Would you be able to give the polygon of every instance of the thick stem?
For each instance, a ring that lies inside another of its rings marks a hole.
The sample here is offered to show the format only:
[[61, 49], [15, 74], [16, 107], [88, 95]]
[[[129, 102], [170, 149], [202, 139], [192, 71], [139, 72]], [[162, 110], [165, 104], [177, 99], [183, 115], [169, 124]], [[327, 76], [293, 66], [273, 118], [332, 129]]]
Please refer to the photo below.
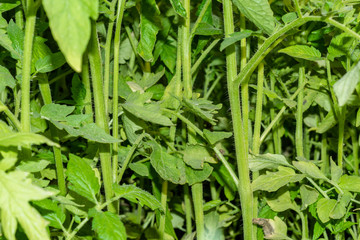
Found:
[[192, 193], [194, 205], [194, 209], [196, 225], [196, 231], [197, 239], [200, 240], [205, 240], [204, 220], [203, 207], [203, 184], [201, 183], [196, 183], [192, 185]]
[[[91, 72], [92, 78], [92, 83], [94, 99], [95, 111], [96, 124], [100, 127], [107, 133], [109, 133], [109, 128], [106, 114], [105, 113], [105, 106], [103, 90], [103, 84], [101, 68], [101, 60], [97, 35], [95, 22], [92, 22], [92, 28], [91, 39], [90, 39], [88, 52]], [[110, 148], [109, 144], [100, 144], [99, 148], [103, 182], [104, 184], [106, 202], [112, 198], [113, 194], [112, 185], [112, 174], [111, 159]], [[108, 205], [108, 211], [115, 212], [116, 210], [113, 204]]]
[[[248, 152], [246, 145], [240, 106], [239, 85], [234, 82], [236, 75], [236, 59], [235, 46], [233, 45], [226, 49], [227, 82], [232, 116], [233, 127], [235, 144], [236, 156], [239, 180], [238, 190], [239, 190], [242, 213], [243, 221], [243, 235], [245, 240], [250, 240], [254, 239], [253, 234], [252, 222], [253, 216], [253, 195], [252, 193], [249, 173], [248, 156]], [[229, 0], [223, 0], [224, 17], [225, 37], [227, 37], [234, 32], [232, 2]]]
[[86, 92], [84, 102], [85, 100], [85, 114], [89, 114], [89, 115], [93, 116], [92, 100], [91, 87], [89, 69], [89, 63], [87, 55], [86, 57], [85, 55], [82, 64], [82, 72], [81, 74], [82, 82], [85, 88]]
[[[304, 92], [300, 91], [297, 98], [297, 102], [296, 123], [296, 129], [295, 138], [296, 152], [298, 157], [303, 157], [304, 155], [303, 140], [303, 104]], [[301, 65], [299, 69], [299, 73], [298, 88], [299, 88], [303, 85], [305, 76], [305, 69], [301, 62]]]
[[[118, 95], [119, 73], [119, 65], [120, 43], [121, 27], [125, 6], [125, 0], [120, 0], [118, 4], [118, 10], [116, 20], [116, 28], [114, 40], [114, 62], [113, 85], [113, 110], [112, 108], [113, 114], [113, 129], [112, 133], [114, 138], [118, 138], [119, 127], [118, 116]], [[113, 181], [116, 181], [118, 168], [118, 143], [114, 143], [113, 146]]]
[[192, 212], [191, 199], [189, 191], [189, 187], [186, 183], [183, 188], [184, 188], [184, 201], [185, 209], [186, 227], [186, 232], [188, 236], [192, 233]]
[[165, 213], [160, 216], [160, 222], [159, 227], [160, 239], [162, 240], [164, 239], [165, 227], [166, 220], [167, 204], [167, 199], [168, 185], [168, 181], [163, 181], [162, 185], [161, 198], [161, 205], [165, 212]]
[[35, 30], [36, 16], [37, 8], [32, 7], [34, 1], [27, 1], [27, 9], [28, 9], [26, 18], [25, 29], [24, 49], [23, 53], [22, 66], [22, 71], [21, 94], [21, 126], [22, 132], [31, 132], [30, 125], [30, 89], [31, 71], [31, 67], [33, 44]]

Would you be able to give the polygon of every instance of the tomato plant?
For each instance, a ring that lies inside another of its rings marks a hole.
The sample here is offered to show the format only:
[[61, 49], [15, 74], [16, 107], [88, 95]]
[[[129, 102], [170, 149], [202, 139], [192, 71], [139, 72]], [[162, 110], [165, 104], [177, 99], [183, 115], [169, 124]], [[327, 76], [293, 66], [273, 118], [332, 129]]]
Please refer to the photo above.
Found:
[[360, 179], [359, 175], [360, 71], [360, 29], [359, 0], [317, 0], [224, 0], [220, 1], [160, 0], [0, 0], [0, 239], [107, 239], [217, 239], [360, 239], [359, 205]]

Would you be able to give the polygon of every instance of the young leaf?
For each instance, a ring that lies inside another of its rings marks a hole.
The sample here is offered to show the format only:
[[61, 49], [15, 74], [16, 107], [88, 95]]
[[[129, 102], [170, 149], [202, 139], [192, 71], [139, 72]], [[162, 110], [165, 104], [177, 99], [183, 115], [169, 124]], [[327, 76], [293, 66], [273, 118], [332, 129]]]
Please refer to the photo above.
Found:
[[60, 52], [55, 53], [50, 55], [47, 55], [46, 57], [38, 59], [35, 64], [35, 67], [38, 72], [43, 73], [49, 72], [54, 70], [60, 67], [64, 64], [66, 63], [66, 61], [63, 54]]
[[282, 212], [287, 210], [290, 209], [296, 210], [298, 208], [296, 204], [291, 200], [290, 193], [289, 191], [285, 191], [277, 194], [275, 197], [271, 198], [266, 198], [266, 201], [267, 203], [273, 211], [278, 212]]
[[324, 133], [333, 127], [337, 124], [337, 121], [334, 116], [333, 111], [330, 111], [321, 122], [319, 126], [316, 127], [316, 132], [321, 134]]
[[330, 218], [335, 219], [340, 219], [346, 214], [348, 205], [352, 197], [352, 196], [349, 192], [345, 192], [341, 197], [341, 199], [337, 201], [337, 203], [335, 207], [331, 212], [330, 214]]
[[297, 19], [298, 17], [296, 12], [290, 12], [282, 16], [282, 19], [285, 24], [289, 23]]
[[290, 164], [289, 164], [284, 156], [279, 154], [274, 154], [269, 153], [265, 154], [259, 155], [254, 155], [250, 154], [249, 157], [249, 167], [251, 171], [259, 171], [265, 169], [275, 169], [280, 166], [292, 167], [291, 166]]
[[341, 167], [337, 166], [335, 162], [332, 159], [331, 162], [331, 180], [336, 183], [338, 183], [339, 180], [342, 175], [343, 172]]
[[303, 210], [307, 208], [310, 205], [316, 202], [319, 195], [319, 194], [317, 190], [309, 186], [305, 185], [301, 185], [300, 189], [300, 193], [302, 204], [301, 210]]
[[204, 129], [203, 132], [205, 136], [210, 143], [210, 144], [214, 144], [226, 138], [228, 138], [232, 136], [232, 133], [230, 132], [212, 132], [206, 129]]
[[132, 202], [136, 203], [140, 203], [140, 205], [144, 206], [144, 205], [152, 209], [153, 210], [158, 209], [162, 209], [161, 203], [152, 195], [148, 192], [137, 187], [133, 185], [121, 185], [114, 184], [113, 186], [113, 190], [116, 196], [119, 197], [124, 198]]
[[138, 105], [130, 103], [131, 102], [127, 102], [123, 104], [122, 103], [123, 108], [135, 116], [146, 121], [165, 126], [169, 126], [173, 125], [173, 124], [169, 118], [161, 114], [160, 107], [159, 105], [155, 104], [150, 104], [143, 106]]
[[182, 4], [180, 0], [170, 0], [171, 4], [173, 7], [176, 13], [185, 18], [186, 16], [186, 11], [182, 5]]
[[349, 52], [354, 41], [354, 38], [353, 38], [349, 35], [346, 33], [342, 33], [332, 38], [332, 39], [328, 48], [328, 54], [327, 58], [332, 61], [334, 61], [334, 57], [335, 58], [343, 56], [350, 54]]
[[176, 157], [166, 152], [160, 145], [155, 142], [151, 142], [151, 144], [153, 151], [150, 156], [150, 160], [151, 164], [159, 175], [165, 180], [172, 182], [176, 184], [183, 184], [186, 182], [185, 169], [185, 165], [182, 159]]
[[204, 162], [216, 163], [214, 158], [206, 147], [199, 145], [187, 145], [184, 152], [184, 156], [183, 158], [185, 163], [195, 169], [203, 169], [204, 165]]
[[293, 165], [300, 171], [308, 176], [312, 178], [326, 180], [324, 181], [328, 180], [326, 176], [324, 174], [314, 163], [306, 161], [293, 161]]
[[69, 189], [85, 197], [92, 202], [97, 203], [97, 199], [96, 196], [100, 190], [100, 187], [98, 179], [95, 174], [90, 165], [83, 159], [75, 155], [71, 154], [69, 156], [70, 158], [67, 169], [66, 173], [68, 177], [68, 179], [73, 185], [69, 185]]
[[24, 33], [20, 27], [12, 20], [10, 20], [7, 30], [8, 35], [12, 43], [12, 46], [15, 51], [22, 57], [24, 45], [24, 37], [25, 37]]
[[39, 212], [41, 213], [44, 218], [50, 222], [49, 226], [54, 227], [60, 229], [62, 229], [62, 224], [64, 223], [66, 216], [62, 209], [58, 206], [56, 202], [50, 199], [45, 199], [41, 200], [32, 202], [38, 207]]
[[267, 239], [284, 239], [288, 240], [292, 239], [287, 237], [287, 227], [285, 223], [279, 217], [275, 216], [274, 219], [275, 220], [271, 219], [257, 218], [253, 220], [253, 223], [259, 225], [263, 228], [264, 234], [264, 238]]
[[337, 201], [333, 199], [329, 199], [323, 198], [317, 202], [317, 213], [322, 223], [325, 223], [329, 221], [330, 219], [330, 215], [334, 208], [335, 208]]
[[253, 31], [249, 30], [244, 30], [240, 32], [236, 32], [229, 35], [231, 36], [226, 37], [222, 43], [221, 43], [220, 47], [220, 51], [222, 51], [229, 46], [241, 40], [250, 36], [252, 36], [251, 35]]
[[139, 43], [137, 47], [137, 51], [142, 58], [146, 61], [151, 62], [153, 61], [153, 56], [152, 52], [155, 45], [156, 40], [156, 36], [160, 28], [160, 22], [159, 18], [160, 12], [155, 1], [156, 0], [142, 0], [141, 3], [140, 26], [140, 39]]
[[92, 224], [92, 228], [97, 234], [99, 239], [102, 240], [125, 240], [127, 239], [126, 230], [118, 215], [115, 214], [110, 212], [106, 212], [96, 211], [94, 214]]
[[208, 163], [204, 163], [204, 165], [203, 169], [194, 169], [185, 165], [186, 182], [190, 185], [194, 185], [193, 184], [205, 181], [211, 174], [213, 169]]
[[47, 104], [42, 107], [40, 113], [43, 117], [56, 121], [65, 121], [66, 117], [67, 116], [73, 112], [75, 108], [74, 106], [69, 106], [51, 103], [52, 104]]
[[203, 23], [199, 23], [198, 27], [196, 29], [195, 34], [198, 35], [210, 36], [213, 35], [219, 35], [223, 33], [224, 32], [220, 29], [216, 28], [210, 24], [202, 22]]
[[233, 2], [243, 14], [259, 28], [265, 32], [270, 35], [274, 30], [275, 26], [275, 23], [272, 10], [271, 10], [269, 2], [266, 0], [233, 0]]
[[192, 112], [204, 120], [214, 125], [216, 120], [214, 118], [213, 120], [213, 115], [217, 113], [217, 110], [221, 109], [222, 105], [222, 104], [213, 105], [211, 101], [204, 99], [189, 100], [184, 98], [183, 101], [184, 105]]
[[333, 85], [334, 92], [338, 100], [339, 104], [340, 107], [345, 105], [350, 96], [351, 96], [360, 80], [360, 60], [356, 65], [355, 67], [354, 67], [349, 71], [339, 80]]
[[90, 18], [96, 20], [98, 16], [98, 7], [99, 1], [75, 0], [63, 0], [61, 1], [45, 0], [42, 3], [48, 17], [51, 30], [53, 35], [66, 59], [69, 64], [75, 71], [80, 72], [81, 70], [82, 60], [83, 54], [88, 44], [90, 38], [91, 26]]
[[307, 60], [314, 61], [321, 60], [321, 52], [315, 48], [304, 45], [293, 45], [295, 46], [290, 46], [286, 48], [279, 50], [278, 52], [287, 54], [288, 55], [295, 58], [299, 58]]
[[18, 221], [29, 239], [30, 240], [37, 240], [41, 239], [46, 240], [50, 239], [49, 235], [46, 229], [48, 223], [43, 218], [28, 202], [32, 200], [40, 200], [49, 197], [53, 194], [42, 189], [32, 184], [30, 179], [27, 178], [27, 173], [19, 171], [15, 171], [8, 173], [0, 170], [0, 203], [1, 215], [2, 231], [7, 239], [15, 240], [15, 234]]
[[291, 182], [295, 182], [300, 181], [304, 178], [304, 174], [296, 174], [294, 170], [290, 168], [286, 167], [279, 166], [279, 171], [275, 172], [267, 172], [266, 175], [262, 175], [257, 178], [253, 181], [252, 186], [253, 191], [261, 190], [271, 192], [277, 191], [280, 188]]
[[4, 67], [0, 65], [0, 80], [1, 78], [0, 85], [0, 92], [2, 92], [4, 91], [6, 87], [10, 87], [12, 90], [15, 87], [16, 83], [16, 82], [12, 75], [7, 68]]

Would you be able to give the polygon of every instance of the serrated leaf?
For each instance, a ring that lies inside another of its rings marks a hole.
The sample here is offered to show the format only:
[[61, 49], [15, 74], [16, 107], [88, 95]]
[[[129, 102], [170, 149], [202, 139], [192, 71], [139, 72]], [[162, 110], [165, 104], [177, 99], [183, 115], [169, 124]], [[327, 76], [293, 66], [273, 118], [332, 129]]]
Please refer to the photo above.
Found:
[[290, 168], [286, 167], [279, 166], [278, 168], [279, 170], [275, 172], [268, 172], [264, 175], [262, 175], [257, 178], [253, 181], [252, 186], [253, 191], [261, 190], [271, 192], [275, 191], [291, 182], [295, 182], [300, 181], [304, 178], [304, 175], [300, 174], [296, 174], [294, 170]]
[[157, 34], [161, 27], [159, 17], [160, 13], [155, 0], [142, 0], [141, 3], [140, 26], [140, 39], [139, 43], [137, 47], [137, 51], [142, 58], [146, 61], [151, 62], [153, 61], [153, 56], [152, 52], [155, 45], [156, 39]]
[[47, 167], [50, 163], [50, 161], [41, 159], [37, 159], [36, 161], [28, 160], [30, 161], [21, 161], [20, 165], [16, 167], [18, 169], [25, 172], [39, 172]]
[[223, 33], [223, 31], [222, 30], [217, 28], [210, 24], [209, 23], [201, 22], [196, 29], [195, 34], [196, 35], [210, 36], [215, 35], [219, 35]]
[[356, 65], [355, 67], [354, 67], [349, 71], [339, 80], [333, 85], [334, 92], [338, 100], [339, 104], [340, 107], [345, 105], [348, 100], [354, 91], [356, 87], [360, 80], [360, 60]]
[[90, 38], [91, 26], [90, 18], [96, 20], [98, 16], [98, 9], [99, 1], [77, 0], [63, 0], [61, 1], [45, 0], [42, 3], [47, 15], [49, 19], [49, 24], [53, 35], [66, 59], [69, 64], [75, 71], [80, 72], [81, 70], [82, 60], [83, 54], [88, 44]]
[[96, 211], [92, 223], [92, 228], [97, 234], [99, 239], [104, 240], [126, 240], [127, 238], [126, 230], [118, 215], [115, 214], [110, 212], [102, 212]]
[[213, 102], [205, 99], [199, 99], [193, 100], [187, 99], [183, 99], [183, 102], [186, 107], [192, 112], [204, 120], [214, 125], [215, 125], [215, 119], [213, 119], [213, 115], [217, 113], [217, 110], [221, 109], [222, 105], [223, 104], [219, 104], [215, 105], [211, 103]]
[[13, 49], [22, 57], [24, 45], [24, 40], [25, 36], [24, 33], [20, 27], [12, 20], [11, 19], [8, 25], [7, 31], [10, 41], [11, 39]]
[[49, 226], [54, 227], [60, 229], [62, 229], [62, 224], [64, 223], [66, 216], [62, 209], [58, 206], [56, 202], [50, 199], [44, 199], [42, 200], [33, 202], [38, 208], [43, 217], [50, 222]]
[[150, 162], [158, 174], [165, 180], [172, 182], [176, 184], [183, 184], [186, 182], [185, 169], [185, 165], [183, 160], [168, 153], [158, 144], [156, 142], [152, 142], [151, 144], [153, 151], [150, 156]]
[[295, 46], [290, 46], [286, 48], [279, 50], [279, 53], [284, 53], [290, 56], [295, 58], [299, 58], [307, 60], [314, 61], [321, 60], [321, 52], [315, 48], [311, 46], [311, 47], [304, 45], [293, 45]]
[[229, 46], [241, 40], [250, 36], [252, 36], [251, 35], [253, 31], [249, 30], [244, 30], [240, 32], [236, 32], [229, 35], [229, 36], [224, 39], [220, 46], [220, 51], [222, 51]]
[[214, 144], [226, 138], [228, 138], [232, 136], [232, 133], [230, 132], [212, 132], [206, 129], [204, 129], [203, 132], [205, 136], [210, 143], [210, 144]]
[[268, 154], [254, 155], [250, 154], [249, 157], [249, 167], [251, 171], [259, 171], [265, 169], [275, 169], [279, 167], [280, 166], [284, 166], [291, 167], [291, 166], [287, 161], [284, 155], [276, 154], [266, 153]]
[[187, 145], [184, 151], [184, 156], [183, 158], [185, 163], [195, 169], [203, 169], [204, 165], [204, 162], [216, 163], [214, 158], [206, 147], [199, 145]]
[[267, 203], [273, 211], [278, 212], [282, 212], [287, 210], [290, 209], [296, 210], [297, 208], [297, 207], [291, 199], [289, 191], [285, 191], [277, 194], [275, 197], [271, 198], [266, 198], [266, 201]]
[[165, 126], [169, 126], [173, 125], [173, 124], [169, 118], [161, 114], [160, 106], [155, 104], [150, 104], [142, 106], [127, 102], [123, 104], [122, 103], [123, 108], [135, 116], [146, 121]]
[[100, 187], [99, 182], [94, 172], [89, 164], [83, 159], [75, 155], [71, 154], [69, 156], [70, 158], [67, 167], [66, 173], [69, 181], [73, 185], [69, 185], [69, 189], [85, 197], [92, 202], [97, 203], [96, 195], [100, 192]]
[[56, 121], [65, 121], [66, 117], [67, 116], [73, 112], [75, 108], [74, 106], [69, 106], [51, 103], [52, 104], [45, 104], [41, 109], [40, 113], [43, 117]]
[[332, 212], [336, 205], [337, 201], [333, 199], [329, 199], [323, 198], [317, 202], [317, 208], [316, 208], [318, 216], [322, 223], [325, 223], [329, 221], [330, 219], [330, 213]]
[[148, 192], [144, 190], [133, 185], [118, 185], [114, 184], [113, 186], [113, 190], [116, 196], [119, 197], [124, 198], [130, 201], [135, 203], [139, 203], [143, 206], [145, 205], [153, 210], [158, 209], [162, 209], [161, 203], [152, 195]]
[[66, 61], [66, 60], [61, 52], [59, 52], [49, 55], [46, 56], [46, 57], [38, 59], [35, 64], [35, 67], [38, 72], [43, 73], [49, 72], [54, 70], [60, 67], [67, 62]]
[[16, 82], [12, 75], [7, 68], [4, 67], [0, 65], [0, 80], [1, 78], [0, 85], [0, 92], [2, 92], [4, 91], [6, 87], [10, 87], [12, 90], [15, 87], [16, 83]]
[[346, 33], [342, 33], [338, 35], [337, 35], [331, 39], [331, 41], [329, 47], [327, 48], [328, 52], [328, 54], [327, 58], [332, 61], [334, 61], [334, 57], [335, 58], [343, 56], [348, 55], [352, 45], [355, 39]]
[[293, 165], [301, 172], [305, 174], [309, 177], [317, 179], [328, 180], [326, 176], [324, 174], [314, 163], [307, 161], [293, 161]]
[[233, 0], [233, 2], [243, 14], [259, 28], [265, 32], [270, 35], [273, 32], [275, 27], [275, 23], [272, 10], [271, 9], [269, 2], [266, 0]]
[[59, 145], [53, 142], [44, 136], [33, 133], [25, 133], [20, 132], [16, 133], [9, 133], [0, 137], [0, 146], [4, 147], [15, 146], [26, 146], [31, 144], [35, 144], [37, 145], [42, 144], [46, 144], [50, 146], [55, 146], [59, 147]]
[[183, 6], [180, 0], [170, 0], [171, 4], [174, 9], [176, 13], [185, 18], [186, 16], [186, 11]]
[[0, 169], [0, 200], [1, 216], [2, 230], [6, 238], [10, 240], [15, 240], [15, 234], [18, 221], [26, 234], [29, 240], [37, 240], [41, 239], [46, 240], [50, 238], [46, 228], [48, 224], [43, 218], [28, 202], [32, 200], [40, 200], [49, 197], [53, 194], [42, 189], [32, 184], [30, 179], [27, 178], [27, 173], [19, 171], [15, 171], [8, 173], [6, 173]]

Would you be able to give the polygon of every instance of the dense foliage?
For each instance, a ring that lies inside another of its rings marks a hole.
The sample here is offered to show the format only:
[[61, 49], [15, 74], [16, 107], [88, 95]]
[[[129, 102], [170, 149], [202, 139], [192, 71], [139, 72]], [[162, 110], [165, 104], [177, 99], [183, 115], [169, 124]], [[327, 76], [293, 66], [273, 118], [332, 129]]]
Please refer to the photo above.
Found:
[[35, 240], [58, 239], [121, 239], [215, 239], [360, 239], [359, 193], [360, 189], [359, 162], [360, 90], [360, 27], [359, 0], [198, 0], [0, 0], [0, 239], [26, 239]]

